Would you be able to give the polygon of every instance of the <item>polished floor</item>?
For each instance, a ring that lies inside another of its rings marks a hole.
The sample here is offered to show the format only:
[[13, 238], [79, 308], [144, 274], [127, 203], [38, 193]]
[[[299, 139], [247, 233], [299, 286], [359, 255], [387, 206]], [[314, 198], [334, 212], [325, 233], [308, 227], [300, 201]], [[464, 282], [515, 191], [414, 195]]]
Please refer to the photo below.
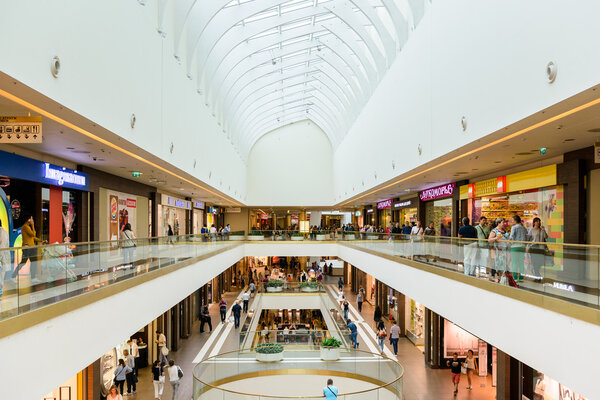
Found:
[[[449, 369], [432, 369], [425, 366], [423, 354], [420, 349], [416, 347], [406, 337], [399, 340], [398, 360], [405, 369], [404, 380], [404, 399], [411, 400], [495, 399], [495, 388], [491, 384], [491, 376], [474, 378], [472, 390], [466, 390], [467, 382], [465, 375], [461, 379], [458, 396], [454, 397]], [[191, 337], [182, 341], [180, 350], [171, 353], [176, 363], [180, 365], [185, 375], [180, 386], [178, 399], [190, 399], [192, 395], [192, 368], [198, 361], [220, 353], [237, 350], [239, 346], [239, 334], [230, 323], [221, 324], [217, 305], [213, 304], [210, 308], [213, 324], [213, 333], [199, 333], [199, 322], [194, 325]], [[346, 294], [351, 304], [351, 318], [359, 322], [359, 341], [363, 350], [378, 351], [373, 328], [373, 306], [364, 302], [362, 313], [358, 314], [354, 297], [347, 288]], [[130, 397], [144, 400], [155, 398], [150, 368], [140, 370], [137, 394]], [[172, 399], [172, 392], [168, 378], [161, 399]], [[238, 292], [230, 292], [225, 294], [229, 307], [240, 294]], [[327, 285], [330, 293], [336, 293], [334, 279], [330, 279]], [[389, 343], [386, 342], [385, 355], [393, 357]]]

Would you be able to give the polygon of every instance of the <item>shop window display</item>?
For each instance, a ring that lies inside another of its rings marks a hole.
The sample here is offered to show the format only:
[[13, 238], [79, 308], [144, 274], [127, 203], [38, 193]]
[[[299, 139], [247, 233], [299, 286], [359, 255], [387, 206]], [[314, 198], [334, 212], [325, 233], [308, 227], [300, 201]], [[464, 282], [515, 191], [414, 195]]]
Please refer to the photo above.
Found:
[[533, 400], [587, 400], [586, 398], [570, 389], [546, 375], [538, 371], [534, 371], [533, 386]]
[[411, 299], [410, 304], [410, 322], [407, 331], [407, 337], [416, 345], [424, 345], [424, 323], [425, 309], [423, 305]]

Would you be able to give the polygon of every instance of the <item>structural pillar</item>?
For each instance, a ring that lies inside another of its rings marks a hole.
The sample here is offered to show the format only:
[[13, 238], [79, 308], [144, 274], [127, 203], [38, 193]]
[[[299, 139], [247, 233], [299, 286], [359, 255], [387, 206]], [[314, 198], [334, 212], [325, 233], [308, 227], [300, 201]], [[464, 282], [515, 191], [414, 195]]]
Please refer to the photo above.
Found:
[[496, 400], [522, 400], [522, 395], [520, 394], [521, 378], [521, 363], [507, 354], [498, 349], [497, 352], [497, 373]]

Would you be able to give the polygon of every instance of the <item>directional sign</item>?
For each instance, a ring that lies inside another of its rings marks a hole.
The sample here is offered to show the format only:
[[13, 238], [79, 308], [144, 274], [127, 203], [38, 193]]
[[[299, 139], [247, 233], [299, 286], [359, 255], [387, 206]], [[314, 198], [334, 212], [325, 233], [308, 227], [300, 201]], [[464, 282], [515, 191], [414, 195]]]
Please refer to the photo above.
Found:
[[42, 116], [37, 116], [29, 117], [25, 116], [0, 116], [0, 143], [42, 143]]

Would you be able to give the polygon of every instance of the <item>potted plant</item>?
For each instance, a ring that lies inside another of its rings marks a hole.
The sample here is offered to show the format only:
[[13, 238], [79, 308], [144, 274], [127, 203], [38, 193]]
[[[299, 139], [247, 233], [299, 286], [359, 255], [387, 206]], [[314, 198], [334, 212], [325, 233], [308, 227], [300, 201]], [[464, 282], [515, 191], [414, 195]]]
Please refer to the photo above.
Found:
[[245, 240], [245, 231], [232, 231], [228, 236], [228, 240], [233, 241], [241, 241]]
[[316, 237], [315, 237], [317, 241], [322, 241], [326, 240], [329, 233], [325, 231], [320, 231], [316, 233]]
[[282, 292], [282, 289], [284, 285], [284, 282], [276, 279], [271, 279], [266, 283], [267, 292]]
[[300, 284], [300, 288], [302, 292], [318, 292], [319, 290], [319, 283], [317, 282], [301, 282]]
[[252, 230], [249, 234], [247, 239], [249, 240], [256, 241], [260, 241], [264, 240], [264, 234], [262, 231], [258, 230]]
[[291, 240], [294, 241], [303, 241], [304, 239], [304, 235], [302, 233], [298, 232], [295, 232], [291, 234]]
[[349, 231], [349, 232], [343, 234], [344, 241], [345, 240], [355, 240], [356, 238], [356, 236], [354, 232], [353, 231]]
[[323, 340], [320, 347], [320, 358], [324, 361], [337, 361], [340, 357], [340, 349], [342, 342], [335, 338], [331, 337]]
[[257, 345], [255, 349], [256, 355], [256, 360], [262, 362], [275, 362], [283, 360], [283, 353], [284, 349], [282, 345], [275, 343], [265, 343]]

